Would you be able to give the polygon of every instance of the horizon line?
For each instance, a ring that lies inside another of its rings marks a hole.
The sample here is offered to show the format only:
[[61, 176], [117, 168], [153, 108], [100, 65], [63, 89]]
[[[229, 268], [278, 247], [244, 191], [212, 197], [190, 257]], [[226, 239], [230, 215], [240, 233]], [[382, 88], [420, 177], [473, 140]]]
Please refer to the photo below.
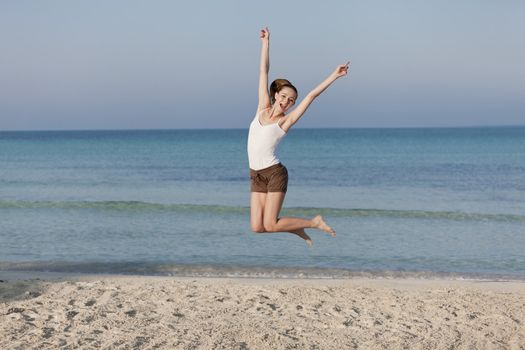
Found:
[[[22, 129], [0, 130], [0, 133], [7, 132], [68, 132], [91, 131], [184, 131], [209, 130], [207, 131], [216, 130], [248, 130], [247, 126], [242, 128], [97, 128], [75, 129]], [[475, 125], [453, 126], [413, 126], [391, 127], [393, 126], [369, 127], [296, 127], [293, 129], [307, 129], [311, 130], [314, 129], [318, 130], [323, 129], [327, 130], [332, 129], [355, 129], [353, 130], [362, 129], [456, 129], [479, 128], [498, 128], [525, 127], [525, 124], [505, 124], [501, 125], [496, 124], [492, 125]]]

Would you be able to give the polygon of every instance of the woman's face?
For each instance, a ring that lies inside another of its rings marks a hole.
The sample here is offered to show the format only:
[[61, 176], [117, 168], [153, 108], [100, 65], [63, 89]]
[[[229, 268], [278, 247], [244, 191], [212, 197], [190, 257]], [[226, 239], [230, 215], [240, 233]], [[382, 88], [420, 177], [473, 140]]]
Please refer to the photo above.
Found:
[[275, 104], [280, 107], [283, 113], [285, 112], [291, 107], [295, 104], [296, 98], [297, 96], [295, 92], [292, 88], [288, 87], [283, 87], [280, 91], [275, 94]]

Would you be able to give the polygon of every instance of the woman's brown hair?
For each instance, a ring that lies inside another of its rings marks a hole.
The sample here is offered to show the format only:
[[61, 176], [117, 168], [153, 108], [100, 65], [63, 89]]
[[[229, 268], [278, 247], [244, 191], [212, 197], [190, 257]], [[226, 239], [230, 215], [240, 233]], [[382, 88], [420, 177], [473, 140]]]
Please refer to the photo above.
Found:
[[270, 96], [272, 105], [274, 104], [275, 100], [275, 93], [279, 92], [282, 88], [287, 87], [291, 88], [295, 91], [296, 95], [298, 94], [297, 90], [288, 80], [284, 79], [276, 79], [271, 83], [270, 88]]

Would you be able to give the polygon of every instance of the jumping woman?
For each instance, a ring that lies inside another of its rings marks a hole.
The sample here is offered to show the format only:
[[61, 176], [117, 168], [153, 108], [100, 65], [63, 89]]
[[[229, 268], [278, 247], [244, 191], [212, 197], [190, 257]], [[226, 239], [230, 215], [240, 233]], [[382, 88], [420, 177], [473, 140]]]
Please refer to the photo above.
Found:
[[259, 98], [257, 112], [254, 119], [250, 125], [248, 140], [248, 154], [250, 170], [251, 188], [251, 227], [254, 232], [261, 233], [288, 232], [296, 235], [305, 240], [308, 245], [312, 246], [312, 240], [305, 232], [305, 228], [313, 228], [321, 230], [333, 236], [337, 235], [335, 231], [318, 215], [311, 219], [307, 219], [292, 217], [278, 217], [287, 191], [288, 175], [286, 167], [281, 164], [275, 153], [278, 144], [287, 133], [299, 120], [313, 101], [337, 79], [347, 74], [350, 62], [338, 66], [332, 74], [306, 95], [304, 99], [290, 113], [284, 114], [295, 104], [298, 94], [296, 89], [287, 79], [276, 79], [272, 83], [268, 92], [269, 53], [269, 29], [261, 29], [260, 36], [262, 43], [258, 94]]

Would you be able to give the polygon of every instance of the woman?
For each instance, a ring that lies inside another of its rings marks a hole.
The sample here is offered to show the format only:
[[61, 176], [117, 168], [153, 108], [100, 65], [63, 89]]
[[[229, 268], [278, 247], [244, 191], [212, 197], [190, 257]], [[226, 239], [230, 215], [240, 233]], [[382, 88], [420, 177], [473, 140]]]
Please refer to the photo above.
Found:
[[286, 194], [288, 179], [287, 169], [279, 161], [275, 154], [276, 147], [280, 141], [299, 120], [313, 101], [317, 97], [337, 79], [347, 74], [350, 62], [338, 66], [334, 72], [313, 90], [289, 113], [285, 114], [295, 103], [297, 98], [297, 90], [288, 80], [278, 79], [273, 81], [268, 92], [269, 50], [269, 29], [261, 30], [260, 36], [262, 43], [259, 84], [259, 101], [256, 115], [250, 126], [248, 141], [248, 152], [250, 168], [251, 188], [251, 227], [253, 231], [258, 233], [271, 232], [287, 232], [292, 233], [304, 239], [308, 245], [312, 246], [312, 240], [305, 232], [305, 228], [316, 228], [335, 236], [335, 231], [327, 225], [320, 215], [310, 219], [290, 217], [278, 217]]

